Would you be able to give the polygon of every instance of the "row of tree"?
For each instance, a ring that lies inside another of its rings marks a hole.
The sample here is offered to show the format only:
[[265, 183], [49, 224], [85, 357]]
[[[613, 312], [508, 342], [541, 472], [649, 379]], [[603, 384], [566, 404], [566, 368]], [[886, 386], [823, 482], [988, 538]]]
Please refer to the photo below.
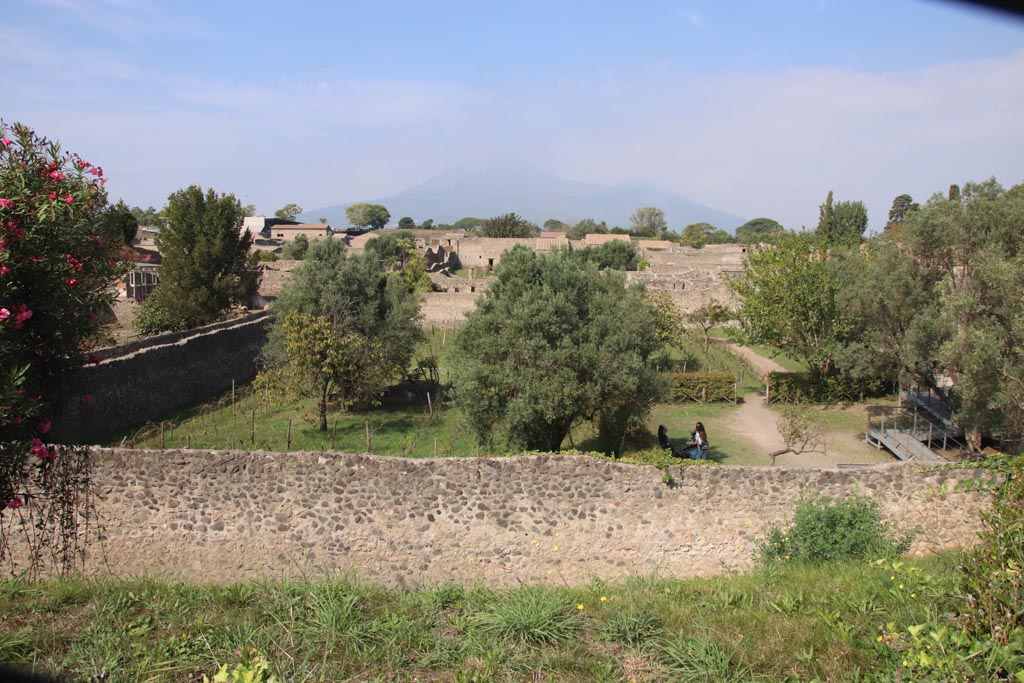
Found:
[[1024, 184], [1005, 190], [993, 179], [937, 194], [920, 207], [907, 194], [896, 198], [885, 232], [863, 243], [855, 232], [864, 219], [858, 206], [846, 213], [828, 200], [822, 207], [822, 221], [815, 233], [795, 236], [750, 254], [743, 275], [731, 284], [743, 303], [738, 314], [744, 330], [753, 340], [780, 346], [803, 360], [818, 379], [839, 373], [855, 379], [888, 378], [904, 386], [914, 383], [931, 389], [955, 411], [956, 421], [966, 429], [973, 448], [980, 448], [982, 433], [1019, 434], [1024, 428], [1024, 272]]

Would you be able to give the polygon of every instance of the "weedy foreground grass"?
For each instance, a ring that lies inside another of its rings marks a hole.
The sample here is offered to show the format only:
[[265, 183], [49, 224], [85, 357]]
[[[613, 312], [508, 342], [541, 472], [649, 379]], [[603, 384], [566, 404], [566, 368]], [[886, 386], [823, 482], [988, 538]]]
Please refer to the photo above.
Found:
[[820, 567], [774, 566], [739, 576], [682, 580], [651, 575], [611, 582], [596, 580], [579, 587], [525, 586], [507, 591], [461, 584], [392, 591], [347, 577], [220, 585], [196, 585], [150, 578], [0, 583], [0, 662], [81, 681], [198, 681], [215, 675], [221, 665], [239, 666], [263, 657], [277, 681], [595, 681], [893, 681], [901, 656], [879, 637], [886, 622], [918, 623], [952, 609], [956, 558], [950, 555], [924, 560], [837, 563]]

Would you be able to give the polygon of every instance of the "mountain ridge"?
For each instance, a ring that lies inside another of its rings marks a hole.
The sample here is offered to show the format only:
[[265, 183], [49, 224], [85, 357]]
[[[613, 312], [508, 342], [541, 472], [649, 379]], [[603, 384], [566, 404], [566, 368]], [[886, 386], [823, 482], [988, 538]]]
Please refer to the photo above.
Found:
[[[744, 222], [742, 218], [698, 203], [671, 192], [655, 188], [629, 185], [604, 185], [562, 178], [546, 172], [527, 162], [517, 160], [496, 162], [484, 160], [450, 167], [415, 186], [388, 196], [365, 201], [384, 205], [391, 214], [391, 225], [404, 216], [410, 216], [418, 223], [431, 218], [435, 224], [452, 223], [466, 216], [486, 218], [513, 212], [539, 225], [551, 217], [570, 223], [589, 218], [598, 222], [605, 221], [609, 227], [629, 227], [629, 217], [638, 207], [653, 206], [664, 211], [670, 229], [679, 233], [688, 223], [707, 222], [731, 232]], [[324, 215], [335, 228], [347, 225], [344, 209], [357, 201], [305, 211], [299, 216], [300, 220], [315, 222]]]

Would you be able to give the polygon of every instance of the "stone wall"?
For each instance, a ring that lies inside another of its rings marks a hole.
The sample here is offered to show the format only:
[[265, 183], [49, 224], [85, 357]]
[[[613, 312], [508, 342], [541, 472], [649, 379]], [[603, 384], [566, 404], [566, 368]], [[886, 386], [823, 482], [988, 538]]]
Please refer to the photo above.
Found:
[[174, 409], [195, 404], [231, 388], [233, 380], [239, 384], [255, 377], [261, 347], [266, 341], [265, 325], [267, 314], [263, 312], [185, 332], [162, 335], [123, 346], [106, 349], [97, 354], [100, 363], [83, 367], [63, 391], [64, 403], [57, 407], [52, 430], [54, 440], [71, 443], [98, 443], [100, 439], [146, 422], [159, 419]]
[[681, 465], [672, 468], [675, 486], [666, 486], [660, 471], [583, 456], [554, 455], [499, 458], [417, 460], [366, 455], [208, 451], [145, 451], [97, 449], [98, 511], [104, 525], [103, 538], [87, 548], [87, 570], [127, 575], [150, 573], [217, 582], [300, 575], [334, 575], [349, 570], [369, 580], [395, 585], [464, 580], [515, 586], [519, 582], [582, 583], [593, 577], [610, 579], [626, 574], [656, 572], [685, 577], [710, 575], [750, 567], [766, 524], [788, 522], [801, 495], [820, 493], [834, 497], [867, 493], [881, 504], [886, 519], [903, 532], [915, 531], [914, 554], [971, 544], [980, 527], [978, 514], [990, 501], [988, 494], [954, 490], [957, 483], [992, 474], [962, 469], [928, 470], [904, 463], [854, 470], [819, 470]]

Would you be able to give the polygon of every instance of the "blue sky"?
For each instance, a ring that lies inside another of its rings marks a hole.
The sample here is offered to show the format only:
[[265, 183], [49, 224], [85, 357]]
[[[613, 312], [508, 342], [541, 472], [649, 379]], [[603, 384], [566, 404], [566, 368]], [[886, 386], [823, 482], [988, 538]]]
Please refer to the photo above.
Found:
[[953, 183], [995, 177], [1007, 187], [1024, 179], [1024, 21], [950, 2], [893, 1], [666, 2], [464, 1], [266, 2], [117, 0], [6, 0], [0, 32], [0, 117], [25, 122], [106, 169], [111, 198], [159, 208], [174, 190], [192, 183], [233, 193], [267, 214], [292, 201], [308, 208], [381, 197], [408, 188], [461, 160], [515, 155], [559, 176], [592, 182], [650, 184], [743, 217], [770, 216], [790, 227], [813, 226], [825, 194], [867, 202], [872, 228], [881, 228], [893, 196], [906, 192], [921, 200]]

